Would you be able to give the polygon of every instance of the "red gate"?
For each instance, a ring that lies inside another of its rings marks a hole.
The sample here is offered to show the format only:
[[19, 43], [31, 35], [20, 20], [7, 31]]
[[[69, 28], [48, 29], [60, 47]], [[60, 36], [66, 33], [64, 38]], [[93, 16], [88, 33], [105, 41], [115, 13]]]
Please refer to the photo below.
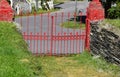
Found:
[[[83, 29], [83, 27], [82, 22], [85, 21], [84, 14], [83, 16], [81, 12], [78, 16], [76, 13], [68, 13], [64, 12], [60, 13], [61, 12], [52, 13], [38, 14], [34, 14], [34, 16], [28, 16], [30, 15], [24, 16], [19, 17], [21, 18], [16, 18], [16, 20], [15, 21], [21, 24], [22, 28], [23, 36], [26, 41], [27, 42], [29, 46], [29, 50], [34, 54], [39, 55], [61, 55], [66, 54], [64, 55], [71, 54], [78, 54], [85, 50], [85, 49], [89, 50], [90, 48], [90, 22], [93, 21], [103, 20], [104, 18], [104, 11], [101, 5], [100, 4], [99, 0], [93, 0], [93, 2], [91, 2], [89, 8], [88, 6], [87, 12], [86, 27], [85, 25]], [[78, 29], [70, 28], [66, 28], [62, 27], [63, 23], [67, 25], [68, 27], [71, 23], [72, 25], [71, 21], [75, 23], [71, 26], [73, 27], [77, 25], [79, 22], [79, 27]], [[95, 7], [99, 7], [98, 11], [97, 8]], [[65, 23], [66, 22], [68, 23]]]
[[[84, 14], [83, 16], [81, 12], [78, 16], [76, 13], [63, 13], [58, 12], [54, 13], [38, 14], [34, 14], [34, 16], [26, 15], [28, 16], [22, 16], [18, 18], [17, 18], [14, 20], [22, 26], [22, 28], [23, 36], [27, 43], [28, 43], [30, 51], [32, 51], [33, 54], [39, 54], [52, 55], [69, 54], [76, 54], [80, 53], [85, 50], [85, 49], [90, 50], [90, 23], [93, 22], [94, 22], [105, 19], [104, 18], [104, 8], [103, 10], [101, 3], [98, 1], [100, 0], [92, 0], [94, 1], [90, 2], [89, 6], [87, 9], [87, 14], [86, 23], [86, 27], [85, 25], [83, 30], [81, 22], [86, 20], [85, 19]], [[1, 0], [0, 3], [0, 21], [12, 21], [13, 13], [12, 9], [9, 4], [8, 4], [6, 0]], [[67, 26], [73, 27], [73, 28], [66, 28], [62, 27], [63, 23]], [[79, 23], [78, 29], [73, 29]], [[67, 24], [65, 23], [63, 22], [67, 22]], [[72, 22], [72, 23], [70, 22], [71, 20]], [[72, 26], [69, 25], [72, 24]], [[73, 23], [74, 21], [74, 25]], [[19, 25], [18, 26], [19, 28]]]
[[[34, 16], [25, 16], [18, 18], [16, 18], [16, 22], [20, 23], [22, 26], [22, 30], [24, 38], [27, 42], [29, 46], [30, 52], [31, 50], [33, 54], [37, 54], [52, 55], [70, 54], [76, 54], [80, 53], [85, 50], [85, 38], [86, 34], [85, 25], [83, 27], [82, 21], [85, 21], [85, 17], [84, 19], [81, 18], [83, 18], [81, 14], [77, 17], [78, 16], [74, 13], [65, 13], [61, 12], [63, 13], [54, 13], [38, 14], [34, 14]], [[67, 28], [63, 27], [62, 26], [63, 23], [67, 25], [67, 26], [71, 24], [71, 21], [73, 24], [74, 22], [73, 27], [79, 24], [79, 28], [75, 29], [71, 28]]]

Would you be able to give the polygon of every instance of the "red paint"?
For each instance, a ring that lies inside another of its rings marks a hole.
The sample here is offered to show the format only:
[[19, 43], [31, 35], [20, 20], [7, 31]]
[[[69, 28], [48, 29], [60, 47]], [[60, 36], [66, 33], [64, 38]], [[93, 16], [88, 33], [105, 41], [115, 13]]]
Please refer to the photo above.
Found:
[[[68, 13], [60, 13], [62, 14], [55, 13], [55, 16], [51, 16], [51, 18], [49, 12], [47, 15], [46, 13], [46, 18], [48, 18], [46, 22], [50, 26], [47, 26], [47, 31], [44, 31], [43, 19], [44, 15], [42, 14], [38, 15], [40, 16], [39, 20], [40, 22], [38, 24], [40, 25], [37, 27], [36, 21], [37, 22], [37, 18], [35, 13], [33, 20], [34, 22], [33, 29], [34, 29], [32, 33], [31, 31], [29, 35], [30, 24], [31, 26], [29, 18], [27, 18], [26, 27], [27, 28], [25, 33], [23, 35], [25, 40], [28, 41], [29, 41], [30, 45], [30, 49], [34, 54], [39, 55], [39, 54], [42, 55], [42, 54], [49, 55], [47, 54], [52, 55], [58, 55], [59, 52], [59, 55], [64, 54], [66, 55], [71, 54], [80, 53], [81, 51], [84, 44], [80, 43], [80, 41], [85, 41], [86, 36], [85, 31], [86, 30], [81, 29], [76, 32], [75, 29], [74, 29], [70, 31], [70, 29], [66, 29], [66, 31], [63, 30], [63, 28], [60, 28], [59, 33], [57, 30], [58, 23], [57, 23], [59, 18], [57, 17], [60, 15], [61, 15], [60, 20], [61, 24], [62, 23], [64, 22], [64, 18], [67, 17], [69, 21], [69, 19], [71, 18], [72, 14]], [[22, 17], [21, 19], [21, 25], [23, 22]], [[76, 20], [72, 20], [76, 23], [77, 25], [77, 21]], [[76, 14], [74, 14], [74, 17], [76, 17]], [[40, 28], [38, 32], [38, 29], [37, 28]], [[69, 23], [68, 21], [68, 26], [69, 24]], [[86, 40], [88, 40], [87, 38]], [[81, 27], [81, 24], [80, 25]], [[44, 53], [45, 52], [47, 53]]]
[[13, 21], [14, 12], [13, 11], [11, 7], [7, 1], [5, 0], [1, 0], [0, 3], [0, 21], [9, 21], [9, 22]]
[[103, 20], [105, 15], [104, 12], [104, 10], [100, 2], [98, 1], [100, 0], [94, 0], [89, 3], [89, 7], [87, 9], [87, 18], [91, 21], [96, 21]]

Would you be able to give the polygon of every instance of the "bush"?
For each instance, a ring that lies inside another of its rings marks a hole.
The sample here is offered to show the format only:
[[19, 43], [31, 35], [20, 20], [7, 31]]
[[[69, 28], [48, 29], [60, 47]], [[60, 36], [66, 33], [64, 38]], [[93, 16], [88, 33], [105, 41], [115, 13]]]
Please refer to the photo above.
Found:
[[109, 9], [108, 10], [108, 17], [112, 19], [120, 18], [120, 2], [116, 4], [118, 5], [116, 7], [112, 7]]

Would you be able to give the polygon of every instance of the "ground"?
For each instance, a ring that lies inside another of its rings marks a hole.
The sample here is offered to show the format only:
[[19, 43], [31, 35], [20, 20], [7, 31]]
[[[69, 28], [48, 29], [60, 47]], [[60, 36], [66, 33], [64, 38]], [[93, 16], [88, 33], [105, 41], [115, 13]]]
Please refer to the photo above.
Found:
[[[40, 57], [40, 59], [39, 60], [43, 63], [41, 64], [42, 68], [41, 69], [43, 77], [45, 76], [46, 77], [120, 77], [117, 75], [120, 75], [116, 71], [116, 75], [114, 72], [114, 70], [112, 70], [110, 65], [108, 63], [108, 66], [106, 66], [106, 63], [98, 59], [96, 59], [85, 53], [84, 54], [71, 56], [63, 57]], [[116, 67], [116, 65], [112, 66], [115, 67]]]

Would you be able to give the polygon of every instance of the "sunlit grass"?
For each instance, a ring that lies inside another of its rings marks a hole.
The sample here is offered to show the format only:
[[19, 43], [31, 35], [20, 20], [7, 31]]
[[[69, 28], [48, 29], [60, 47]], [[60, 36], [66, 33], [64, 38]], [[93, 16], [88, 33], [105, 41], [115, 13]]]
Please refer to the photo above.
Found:
[[107, 23], [112, 24], [110, 25], [115, 26], [119, 28], [120, 28], [120, 19], [105, 19], [104, 22]]
[[85, 29], [85, 24], [76, 22], [74, 21], [69, 21], [61, 23], [61, 26], [65, 28], [78, 29]]

